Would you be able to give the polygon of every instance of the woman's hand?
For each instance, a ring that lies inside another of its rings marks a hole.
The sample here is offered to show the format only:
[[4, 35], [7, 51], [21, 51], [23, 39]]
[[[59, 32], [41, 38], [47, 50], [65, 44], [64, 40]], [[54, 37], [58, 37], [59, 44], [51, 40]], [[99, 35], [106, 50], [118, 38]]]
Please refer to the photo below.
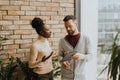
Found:
[[50, 55], [46, 57], [45, 55], [42, 59], [42, 62], [46, 61], [48, 59], [53, 55], [53, 50]]

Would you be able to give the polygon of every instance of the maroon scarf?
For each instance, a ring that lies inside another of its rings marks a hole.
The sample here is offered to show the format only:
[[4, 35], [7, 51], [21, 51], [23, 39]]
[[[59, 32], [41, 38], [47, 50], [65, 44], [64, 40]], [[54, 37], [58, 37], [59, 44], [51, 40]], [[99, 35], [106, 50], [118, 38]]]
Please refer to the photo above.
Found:
[[68, 35], [65, 37], [66, 39], [70, 44], [71, 45], [72, 45], [74, 49], [77, 43], [80, 38], [80, 33], [79, 33], [75, 35]]

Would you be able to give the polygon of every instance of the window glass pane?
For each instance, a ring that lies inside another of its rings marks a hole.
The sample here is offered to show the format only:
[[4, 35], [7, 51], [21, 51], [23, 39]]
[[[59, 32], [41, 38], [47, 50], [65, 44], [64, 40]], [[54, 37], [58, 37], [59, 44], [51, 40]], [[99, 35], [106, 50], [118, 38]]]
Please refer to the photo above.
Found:
[[[98, 35], [101, 34], [105, 36], [102, 38], [107, 39], [111, 39], [108, 37], [106, 37], [106, 33], [107, 35], [111, 34], [109, 35], [117, 33], [116, 32], [116, 27], [118, 27], [119, 29], [120, 25], [120, 0], [99, 0], [99, 3], [98, 8], [99, 8], [98, 12], [99, 10], [98, 15]], [[103, 40], [102, 44], [103, 43], [109, 43], [111, 42], [108, 42], [112, 40], [108, 40], [109, 41], [105, 42], [106, 40]], [[100, 39], [100, 36], [98, 36], [98, 39]]]
[[[105, 65], [108, 64], [109, 61], [109, 54], [105, 54], [103, 53], [108, 53], [104, 51], [106, 50], [110, 47], [113, 42], [113, 40], [116, 34], [118, 29], [120, 29], [120, 0], [98, 0], [98, 56], [99, 54], [98, 59], [98, 74], [103, 70]], [[107, 72], [106, 70], [103, 74], [98, 77], [98, 80], [107, 80]], [[107, 63], [103, 63], [101, 62], [106, 62], [107, 60]], [[104, 56], [108, 55], [107, 57]]]

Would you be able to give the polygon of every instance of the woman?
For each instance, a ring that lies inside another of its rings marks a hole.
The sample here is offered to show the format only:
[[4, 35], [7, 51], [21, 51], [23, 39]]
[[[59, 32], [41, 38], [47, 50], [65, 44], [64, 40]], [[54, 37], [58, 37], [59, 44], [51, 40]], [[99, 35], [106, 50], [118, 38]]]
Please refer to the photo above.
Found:
[[47, 29], [45, 24], [44, 24], [42, 19], [38, 18], [34, 18], [31, 23], [32, 26], [36, 31], [39, 36], [37, 40], [32, 44], [31, 48], [31, 52], [29, 56], [29, 67], [32, 68], [35, 75], [34, 78], [36, 80], [53, 80], [53, 72], [52, 59], [51, 57], [53, 53], [51, 48], [47, 39], [48, 38], [50, 37], [51, 33], [49, 30], [50, 29]]

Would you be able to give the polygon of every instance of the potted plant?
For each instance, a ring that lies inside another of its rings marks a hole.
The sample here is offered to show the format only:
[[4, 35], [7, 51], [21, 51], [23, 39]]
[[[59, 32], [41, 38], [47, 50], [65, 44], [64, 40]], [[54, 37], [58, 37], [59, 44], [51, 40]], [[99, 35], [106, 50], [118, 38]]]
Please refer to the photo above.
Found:
[[[2, 79], [3, 80], [10, 80], [17, 66], [18, 65], [14, 64], [14, 58], [12, 57], [10, 58], [9, 59], [8, 65], [7, 63], [6, 65], [3, 61], [3, 59], [0, 59], [0, 80]], [[8, 38], [1, 37], [1, 34], [0, 37], [0, 51], [2, 48], [1, 49], [3, 41], [8, 40]], [[16, 78], [14, 78], [14, 80], [16, 80]], [[2, 54], [1, 53], [1, 55], [2, 55]], [[13, 79], [12, 79], [12, 80], [13, 80]]]
[[60, 75], [61, 72], [60, 67], [58, 63], [58, 59], [57, 58], [53, 58], [52, 62], [54, 70], [53, 72], [54, 72], [53, 76], [55, 77], [53, 78], [58, 78], [61, 74]]
[[[10, 80], [12, 78], [12, 74], [13, 74], [17, 66], [18, 65], [14, 64], [14, 58], [12, 57], [10, 58], [9, 59], [9, 63], [5, 66], [3, 65], [5, 65], [1, 59], [0, 62], [0, 79], [5, 80]], [[16, 80], [15, 78], [14, 80]]]
[[33, 73], [32, 69], [29, 68], [28, 63], [29, 62], [25, 62], [21, 61], [21, 59], [20, 58], [16, 58], [16, 60], [20, 68], [23, 72], [25, 76], [25, 79], [23, 80], [32, 80], [33, 74]]
[[108, 80], [120, 80], [120, 46], [118, 42], [119, 38], [118, 40], [118, 37], [120, 33], [120, 32], [118, 32], [115, 37], [111, 47], [105, 51], [107, 51], [107, 52], [111, 53], [110, 61], [109, 61], [108, 65], [104, 68], [100, 74], [105, 70], [108, 68]]

